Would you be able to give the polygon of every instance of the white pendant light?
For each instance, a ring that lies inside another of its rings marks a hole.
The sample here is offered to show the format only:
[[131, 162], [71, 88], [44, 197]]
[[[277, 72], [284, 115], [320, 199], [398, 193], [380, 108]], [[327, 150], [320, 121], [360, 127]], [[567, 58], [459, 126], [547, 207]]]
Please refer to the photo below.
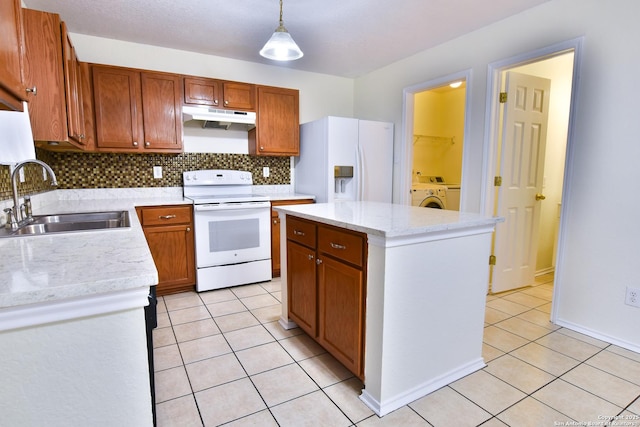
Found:
[[282, 13], [282, 0], [280, 0], [280, 16], [279, 25], [271, 37], [260, 51], [260, 55], [268, 59], [280, 61], [289, 61], [298, 59], [302, 57], [303, 53], [293, 39], [283, 24]]

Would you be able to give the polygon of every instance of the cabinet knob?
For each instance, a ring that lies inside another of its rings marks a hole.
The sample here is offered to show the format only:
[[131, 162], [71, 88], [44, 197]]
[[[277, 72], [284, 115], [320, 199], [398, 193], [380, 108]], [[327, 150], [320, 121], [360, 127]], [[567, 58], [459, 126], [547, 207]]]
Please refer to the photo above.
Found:
[[316, 259], [316, 264], [319, 265], [323, 262], [322, 261], [321, 259]]
[[149, 141], [146, 141], [145, 144], [146, 147], [149, 147], [151, 145]]
[[308, 257], [309, 261], [310, 260], [314, 259], [314, 255], [313, 254], [309, 254]]
[[76, 138], [80, 139], [84, 139], [85, 138], [85, 134], [76, 134], [76, 136], [75, 134]]
[[38, 87], [34, 86], [33, 87], [25, 89], [27, 93], [32, 93], [35, 97], [37, 94], [37, 88]]
[[260, 150], [264, 150], [264, 147], [262, 146], [260, 146]]
[[224, 103], [225, 106], [228, 106], [229, 105], [229, 101], [227, 100], [225, 100]]
[[218, 99], [214, 99], [213, 101], [214, 105], [218, 105], [219, 102]]
[[133, 141], [133, 146], [136, 147], [138, 146], [138, 142], [137, 141]]
[[274, 219], [273, 222], [274, 225], [277, 225], [278, 224], [278, 220], [276, 219]]
[[191, 230], [190, 226], [189, 228], [188, 226], [186, 229], [187, 232], [190, 232]]

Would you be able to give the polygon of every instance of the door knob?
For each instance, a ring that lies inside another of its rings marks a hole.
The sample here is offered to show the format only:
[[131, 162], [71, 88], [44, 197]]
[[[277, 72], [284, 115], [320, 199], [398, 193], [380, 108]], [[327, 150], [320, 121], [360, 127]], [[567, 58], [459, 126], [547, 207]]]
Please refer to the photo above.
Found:
[[537, 201], [541, 200], [545, 200], [546, 198], [543, 194], [537, 193], [535, 197], [536, 202]]

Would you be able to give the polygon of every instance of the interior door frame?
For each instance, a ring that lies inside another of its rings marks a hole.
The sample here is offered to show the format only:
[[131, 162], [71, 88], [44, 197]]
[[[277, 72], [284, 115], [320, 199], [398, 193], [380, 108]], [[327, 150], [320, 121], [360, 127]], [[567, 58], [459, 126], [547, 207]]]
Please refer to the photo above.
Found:
[[493, 182], [498, 162], [498, 144], [500, 120], [500, 108], [499, 95], [501, 88], [501, 76], [503, 72], [509, 69], [551, 58], [572, 51], [574, 52], [574, 64], [572, 74], [572, 84], [564, 170], [564, 177], [562, 195], [562, 205], [558, 237], [551, 317], [551, 322], [555, 321], [557, 314], [558, 301], [560, 294], [558, 288], [562, 281], [557, 279], [562, 276], [562, 269], [564, 258], [564, 232], [568, 214], [571, 207], [571, 193], [573, 170], [573, 160], [575, 148], [574, 138], [575, 132], [575, 109], [578, 104], [578, 90], [580, 78], [580, 66], [582, 61], [583, 37], [580, 37], [488, 64], [485, 130], [483, 159], [484, 167], [481, 203], [485, 215], [494, 216], [495, 193]]
[[[464, 131], [465, 140], [470, 133], [470, 107], [472, 102], [471, 93], [471, 86], [472, 70], [468, 69], [414, 85], [403, 89], [403, 109], [402, 113], [404, 126], [402, 132], [402, 160], [399, 166], [399, 174], [398, 178], [400, 193], [397, 203], [408, 205], [412, 204], [410, 193], [412, 181], [413, 153], [413, 143], [414, 121], [415, 94], [437, 88], [458, 80], [465, 80], [466, 86], [465, 92]], [[460, 211], [464, 211], [464, 198], [465, 186], [463, 185], [468, 153], [468, 143], [463, 145], [460, 207]]]

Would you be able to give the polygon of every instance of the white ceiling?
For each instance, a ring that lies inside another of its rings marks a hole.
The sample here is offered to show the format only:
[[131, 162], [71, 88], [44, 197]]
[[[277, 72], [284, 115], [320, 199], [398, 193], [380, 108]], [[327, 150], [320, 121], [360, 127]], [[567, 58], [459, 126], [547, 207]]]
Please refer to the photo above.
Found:
[[284, 24], [304, 53], [304, 57], [294, 62], [282, 63], [261, 58], [258, 53], [278, 25], [280, 0], [23, 0], [23, 4], [28, 8], [58, 13], [71, 32], [202, 53], [242, 60], [353, 78], [550, 0], [284, 0], [283, 15]]

